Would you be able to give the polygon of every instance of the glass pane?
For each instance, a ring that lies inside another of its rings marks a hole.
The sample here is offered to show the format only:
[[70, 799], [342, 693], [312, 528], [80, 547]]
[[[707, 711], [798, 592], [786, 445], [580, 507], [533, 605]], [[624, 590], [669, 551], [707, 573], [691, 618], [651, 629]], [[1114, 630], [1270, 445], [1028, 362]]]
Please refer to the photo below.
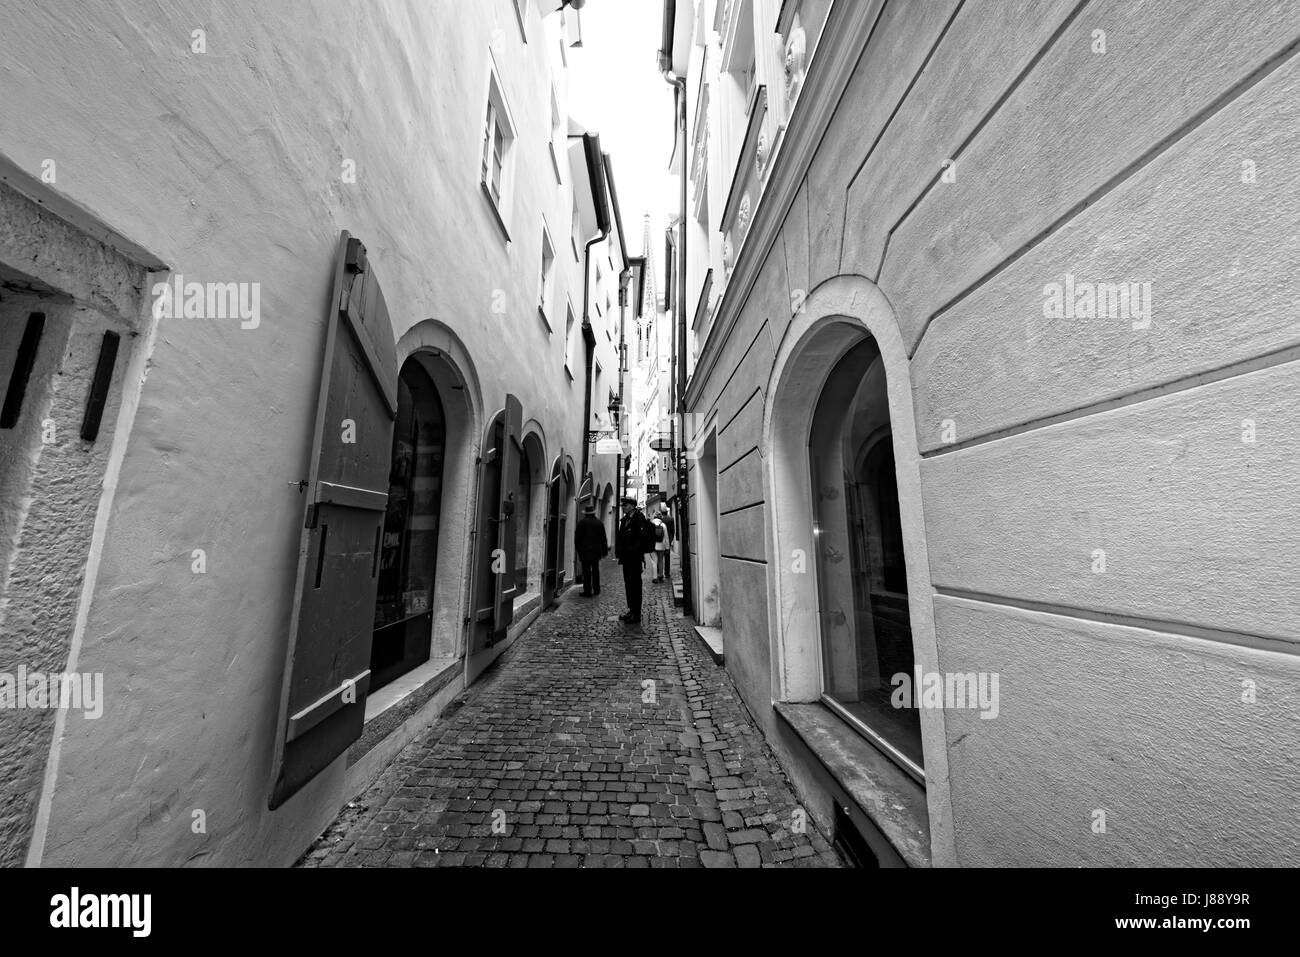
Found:
[[500, 156], [494, 153], [492, 160], [491, 180], [490, 185], [491, 190], [494, 201], [500, 202], [500, 191], [501, 175], [502, 169]]
[[408, 361], [399, 378], [399, 406], [394, 432], [388, 503], [384, 523], [376, 604], [375, 629], [429, 611], [432, 601], [439, 522], [443, 455], [445, 448], [445, 422], [434, 384], [418, 362]]
[[819, 604], [825, 694], [917, 765], [922, 766], [919, 713], [913, 708], [895, 708], [891, 701], [894, 675], [906, 675], [911, 683], [914, 670], [902, 535], [884, 369], [873, 340], [864, 340], [841, 359], [828, 379], [815, 412], [809, 445], [814, 504]]

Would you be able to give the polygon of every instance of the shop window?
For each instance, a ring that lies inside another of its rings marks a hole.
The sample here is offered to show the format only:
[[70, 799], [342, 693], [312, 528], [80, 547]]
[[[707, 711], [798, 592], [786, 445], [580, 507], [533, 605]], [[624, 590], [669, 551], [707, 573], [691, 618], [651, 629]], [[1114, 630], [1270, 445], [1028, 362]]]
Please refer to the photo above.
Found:
[[911, 773], [924, 777], [919, 714], [914, 708], [895, 708], [891, 701], [895, 675], [905, 675], [912, 681], [914, 661], [898, 494], [884, 368], [874, 341], [865, 339], [836, 364], [817, 402], [809, 443], [823, 668], [823, 696], [828, 704]]
[[373, 674], [371, 691], [428, 659], [431, 631], [431, 611], [436, 571], [446, 427], [442, 406], [432, 379], [417, 359], [407, 360], [399, 376], [398, 411], [393, 437], [388, 494], [380, 551], [371, 666]]

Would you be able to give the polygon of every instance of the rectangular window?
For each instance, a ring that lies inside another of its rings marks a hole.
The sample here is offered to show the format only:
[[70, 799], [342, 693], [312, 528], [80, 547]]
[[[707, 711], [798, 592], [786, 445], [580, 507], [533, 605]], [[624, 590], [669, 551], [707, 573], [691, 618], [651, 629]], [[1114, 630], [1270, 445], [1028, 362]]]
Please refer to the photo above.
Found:
[[565, 125], [559, 107], [556, 89], [552, 85], [550, 93], [551, 115], [551, 123], [550, 140], [548, 145], [557, 185], [562, 185], [562, 177], [560, 157], [560, 150], [565, 138]]
[[575, 322], [575, 317], [571, 305], [566, 307], [566, 318], [564, 352], [564, 364], [566, 372], [571, 380], [573, 377], [570, 362], [570, 352], [573, 336], [573, 330]]
[[486, 108], [480, 171], [481, 187], [491, 206], [499, 226], [508, 242], [508, 212], [511, 197], [513, 148], [515, 132], [495, 69], [490, 74], [488, 102]]
[[494, 202], [500, 206], [505, 149], [504, 135], [494, 106], [489, 102], [485, 135], [486, 139], [483, 161], [483, 179]]
[[552, 325], [550, 318], [553, 299], [555, 271], [555, 254], [548, 230], [543, 223], [541, 242], [541, 256], [538, 298], [538, 309], [549, 330]]

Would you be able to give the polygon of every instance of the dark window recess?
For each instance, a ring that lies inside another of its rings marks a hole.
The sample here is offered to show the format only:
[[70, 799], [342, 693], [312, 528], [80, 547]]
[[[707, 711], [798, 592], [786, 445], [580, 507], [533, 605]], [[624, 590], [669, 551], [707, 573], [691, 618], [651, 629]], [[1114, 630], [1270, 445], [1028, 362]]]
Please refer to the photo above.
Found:
[[0, 428], [13, 428], [18, 420], [27, 385], [34, 366], [46, 316], [42, 313], [31, 313], [28, 318], [20, 344], [0, 415]]
[[85, 410], [81, 431], [82, 440], [94, 441], [97, 436], [111, 383], [120, 337], [116, 332], [106, 331], [102, 340], [100, 352]]
[[866, 840], [839, 803], [834, 803], [834, 833], [833, 846], [850, 865], [860, 868], [873, 869], [879, 868], [879, 862]]
[[443, 465], [446, 446], [446, 420], [436, 385], [418, 359], [409, 358], [398, 375], [398, 410], [393, 430], [387, 501], [381, 536], [376, 539], [377, 581], [371, 648], [371, 692], [419, 666], [430, 658], [433, 598], [435, 593]]
[[318, 590], [321, 586], [322, 575], [325, 565], [327, 539], [329, 524], [321, 523], [321, 530], [315, 575], [314, 588]]

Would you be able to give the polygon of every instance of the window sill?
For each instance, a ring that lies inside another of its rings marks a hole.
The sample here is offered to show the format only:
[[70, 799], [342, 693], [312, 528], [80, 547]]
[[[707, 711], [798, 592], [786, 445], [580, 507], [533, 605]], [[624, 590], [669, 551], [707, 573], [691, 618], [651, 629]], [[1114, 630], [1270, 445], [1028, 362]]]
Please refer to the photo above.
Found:
[[514, 0], [515, 12], [523, 44], [527, 44], [528, 40], [527, 35], [525, 17], [525, 10], [521, 5], [520, 0]]
[[480, 184], [482, 193], [493, 216], [494, 220], [507, 244], [511, 243], [511, 238], [505, 221], [496, 202], [493, 198], [490, 189], [485, 181], [481, 181]]
[[924, 788], [821, 703], [799, 704], [778, 702], [774, 704], [775, 711], [824, 767], [834, 781], [880, 832], [906, 864], [913, 867], [928, 867], [931, 863], [928, 807]]
[[550, 155], [554, 171], [557, 186], [563, 186], [561, 168], [554, 140], [548, 143]]
[[431, 659], [407, 674], [400, 677], [366, 698], [364, 723], [361, 737], [349, 747], [347, 765], [352, 765], [415, 713], [439, 691], [462, 673], [463, 659], [447, 657]]
[[574, 381], [574, 375], [570, 368], [567, 358], [564, 364], [564, 370], [570, 382]]
[[553, 334], [553, 326], [547, 315], [545, 308], [539, 305], [537, 310], [538, 314], [545, 326], [548, 334]]
[[715, 663], [720, 665], [724, 664], [723, 632], [721, 628], [697, 625], [693, 629], [697, 637]]

